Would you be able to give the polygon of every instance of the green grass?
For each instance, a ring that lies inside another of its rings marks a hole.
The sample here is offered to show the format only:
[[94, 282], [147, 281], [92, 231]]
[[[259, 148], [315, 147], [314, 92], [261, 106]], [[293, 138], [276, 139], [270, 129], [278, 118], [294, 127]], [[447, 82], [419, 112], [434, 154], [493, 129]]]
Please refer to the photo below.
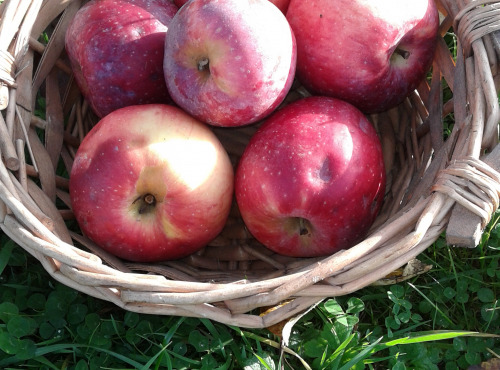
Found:
[[302, 317], [292, 328], [285, 349], [280, 351], [281, 338], [264, 329], [258, 330], [237, 328], [204, 319], [143, 315], [124, 311], [111, 304], [79, 293], [52, 280], [39, 263], [6, 237], [1, 237], [0, 265], [0, 368], [73, 369], [290, 369], [464, 369], [500, 358], [500, 319], [499, 286], [500, 212], [496, 212], [479, 245], [476, 249], [457, 249], [447, 246], [442, 237], [418, 258], [434, 267], [429, 272], [401, 283], [387, 286], [371, 286], [347, 296], [327, 299]]

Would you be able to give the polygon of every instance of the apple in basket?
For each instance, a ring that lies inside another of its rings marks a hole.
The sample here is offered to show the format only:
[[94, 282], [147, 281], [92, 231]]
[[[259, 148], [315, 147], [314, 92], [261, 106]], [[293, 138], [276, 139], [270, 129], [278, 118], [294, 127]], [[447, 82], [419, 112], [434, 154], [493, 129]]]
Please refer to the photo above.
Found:
[[291, 0], [286, 16], [295, 34], [297, 45], [297, 77], [311, 93], [341, 98], [353, 104], [366, 113], [380, 112], [388, 109], [403, 101], [406, 96], [417, 87], [431, 66], [438, 36], [439, 16], [434, 0]]
[[223, 146], [207, 126], [193, 118], [177, 107], [158, 104], [125, 107], [114, 111], [99, 121], [85, 137], [77, 151], [70, 175], [70, 197], [73, 210], [82, 232], [108, 252], [125, 259], [135, 261], [156, 261], [184, 257], [203, 247], [221, 231], [227, 219], [233, 196], [233, 167]]
[[[285, 14], [289, 4], [290, 0], [268, 0], [272, 3], [277, 7]], [[174, 4], [178, 6], [179, 8], [183, 6], [188, 0], [173, 0]]]
[[80, 9], [72, 20], [66, 32], [65, 46], [76, 81], [80, 89], [89, 102], [94, 112], [101, 117], [118, 108], [130, 105], [153, 103], [171, 103], [163, 76], [164, 39], [170, 22], [178, 9], [170, 0], [91, 0]]
[[203, 122], [218, 126], [239, 126], [255, 122], [270, 114], [283, 101], [291, 86], [295, 75], [296, 55], [295, 39], [284, 14], [267, 0], [192, 0], [182, 6], [172, 21], [166, 36], [164, 72], [168, 90], [172, 99], [186, 111]]
[[308, 257], [329, 255], [341, 249], [350, 247], [364, 237], [378, 214], [384, 197], [385, 185], [385, 174], [381, 144], [376, 132], [370, 121], [353, 105], [335, 98], [314, 96], [299, 100], [280, 109], [267, 118], [251, 139], [241, 158], [236, 171], [235, 182], [235, 195], [244, 222], [253, 236], [270, 249], [280, 254], [298, 257]]

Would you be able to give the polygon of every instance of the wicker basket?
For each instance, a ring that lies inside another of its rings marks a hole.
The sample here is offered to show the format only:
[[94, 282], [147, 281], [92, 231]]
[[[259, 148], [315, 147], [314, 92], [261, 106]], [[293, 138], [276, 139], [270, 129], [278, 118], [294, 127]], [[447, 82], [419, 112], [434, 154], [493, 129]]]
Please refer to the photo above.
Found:
[[[437, 3], [441, 13], [441, 36], [453, 29], [459, 47], [455, 61], [444, 39], [440, 37], [429, 82], [424, 82], [397, 108], [371, 117], [381, 137], [388, 174], [388, 188], [382, 211], [366, 239], [352, 248], [325, 258], [290, 258], [273, 254], [253, 239], [246, 230], [235, 207], [222, 233], [200, 252], [182, 260], [146, 265], [122, 261], [105, 253], [79, 232], [72, 214], [68, 193], [68, 179], [58, 174], [69, 171], [80, 140], [97, 121], [75, 85], [64, 51], [64, 34], [69, 21], [83, 4], [83, 0], [5, 0], [0, 5], [0, 148], [3, 160], [0, 164], [0, 225], [4, 233], [37, 259], [53, 278], [74, 289], [113, 303], [126, 310], [152, 314], [203, 317], [242, 327], [267, 327], [305, 310], [324, 298], [348, 294], [373, 283], [412, 260], [429, 246], [445, 231], [449, 244], [475, 246], [484, 227], [499, 204], [500, 175], [495, 169], [500, 163], [498, 140], [499, 109], [496, 86], [499, 52], [495, 32], [500, 26], [500, 2], [484, 0], [441, 0]], [[236, 163], [257, 125], [234, 129], [214, 129]], [[446, 116], [454, 118], [453, 128], [444, 140], [443, 120]], [[42, 95], [46, 102], [43, 115], [35, 114], [35, 101]], [[295, 100], [308, 93], [295, 85], [287, 100]], [[37, 41], [44, 30], [48, 36], [48, 44]], [[277, 308], [262, 316], [261, 309], [269, 306]]]

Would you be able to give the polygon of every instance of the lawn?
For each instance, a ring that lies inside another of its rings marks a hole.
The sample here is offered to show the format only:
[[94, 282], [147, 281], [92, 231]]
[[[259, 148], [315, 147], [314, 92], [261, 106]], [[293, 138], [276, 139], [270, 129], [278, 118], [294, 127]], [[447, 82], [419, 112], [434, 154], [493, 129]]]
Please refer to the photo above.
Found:
[[112, 304], [87, 296], [55, 282], [34, 258], [3, 236], [0, 256], [0, 368], [77, 369], [331, 369], [479, 369], [480, 363], [487, 362], [491, 366], [500, 361], [500, 321], [499, 302], [500, 212], [496, 212], [486, 230], [480, 245], [472, 250], [447, 246], [442, 237], [418, 258], [426, 266], [433, 265], [429, 271], [398, 283], [388, 280], [382, 285], [369, 286], [351, 295], [327, 299], [285, 326], [285, 335], [281, 337], [281, 328], [253, 330], [228, 326], [205, 319], [144, 315], [123, 311]]

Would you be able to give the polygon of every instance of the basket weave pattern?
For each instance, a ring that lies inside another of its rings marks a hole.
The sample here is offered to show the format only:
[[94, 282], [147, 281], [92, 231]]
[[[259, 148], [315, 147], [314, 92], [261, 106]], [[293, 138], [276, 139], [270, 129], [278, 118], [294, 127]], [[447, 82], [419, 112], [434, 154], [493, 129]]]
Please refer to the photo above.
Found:
[[[433, 243], [443, 232], [459, 225], [464, 213], [480, 232], [499, 205], [500, 175], [484, 154], [497, 155], [499, 108], [497, 94], [500, 47], [495, 32], [500, 29], [500, 2], [484, 0], [435, 0], [441, 13], [441, 35], [436, 52], [429, 82], [425, 81], [399, 106], [387, 112], [370, 116], [381, 137], [388, 176], [387, 192], [383, 208], [368, 236], [354, 247], [325, 258], [293, 258], [275, 255], [253, 239], [246, 230], [235, 206], [223, 232], [200, 252], [181, 260], [148, 265], [124, 262], [104, 252], [78, 231], [71, 209], [68, 192], [68, 178], [59, 175], [62, 167], [68, 174], [80, 141], [97, 121], [74, 82], [64, 51], [64, 34], [69, 22], [85, 1], [79, 0], [5, 0], [0, 6], [0, 149], [0, 227], [9, 237], [37, 259], [54, 279], [83, 293], [109, 301], [127, 310], [152, 314], [205, 317], [224, 323], [246, 327], [266, 327], [297, 314], [326, 297], [345, 295], [371, 284], [412, 260]], [[258, 124], [236, 129], [213, 129], [236, 164]], [[443, 37], [448, 32], [453, 32], [457, 42], [457, 57], [452, 56]], [[287, 102], [306, 96], [308, 92], [296, 83], [287, 98]], [[453, 130], [443, 140], [443, 120], [446, 116], [454, 118]], [[284, 301], [288, 302], [261, 317], [257, 309], [277, 305]], [[38, 97], [45, 97], [45, 105], [40, 108], [36, 104]], [[48, 36], [48, 42], [39, 42], [42, 31]], [[452, 96], [443, 103], [444, 88]]]

